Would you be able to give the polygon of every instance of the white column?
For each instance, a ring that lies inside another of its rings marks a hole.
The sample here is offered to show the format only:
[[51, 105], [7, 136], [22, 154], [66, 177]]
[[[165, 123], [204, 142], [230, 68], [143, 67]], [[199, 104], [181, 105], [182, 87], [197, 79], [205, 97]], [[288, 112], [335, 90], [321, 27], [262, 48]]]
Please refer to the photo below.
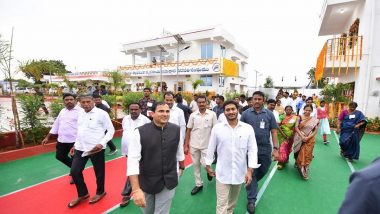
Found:
[[131, 55], [132, 61], [132, 65], [135, 65], [135, 54], [133, 52]]
[[147, 51], [147, 57], [146, 61], [147, 59], [146, 63], [149, 64], [151, 63], [152, 55], [151, 57], [151, 52], [149, 51]]

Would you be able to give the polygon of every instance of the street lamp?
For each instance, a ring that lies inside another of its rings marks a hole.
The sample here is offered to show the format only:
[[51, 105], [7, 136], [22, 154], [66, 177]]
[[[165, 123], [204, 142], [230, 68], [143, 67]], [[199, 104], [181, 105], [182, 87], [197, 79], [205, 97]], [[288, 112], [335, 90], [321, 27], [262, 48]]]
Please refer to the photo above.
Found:
[[160, 45], [158, 45], [158, 47], [160, 50], [160, 60], [159, 58], [160, 62], [160, 83], [161, 81], [160, 85], [161, 89], [161, 93], [163, 92], [163, 88], [162, 73], [162, 53], [167, 52], [167, 51], [164, 46]]
[[260, 76], [262, 75], [259, 71], [255, 70], [254, 70], [256, 74], [255, 85], [255, 91], [257, 91], [257, 83], [258, 73], [260, 73], [259, 77]]
[[179, 48], [181, 44], [182, 45], [186, 44], [184, 40], [183, 39], [180, 34], [176, 34], [172, 36], [176, 39], [177, 43], [177, 61], [176, 74], [177, 90], [178, 92], [179, 86], [178, 74], [179, 72], [179, 53], [186, 49], [190, 48], [190, 45], [187, 46], [180, 50]]

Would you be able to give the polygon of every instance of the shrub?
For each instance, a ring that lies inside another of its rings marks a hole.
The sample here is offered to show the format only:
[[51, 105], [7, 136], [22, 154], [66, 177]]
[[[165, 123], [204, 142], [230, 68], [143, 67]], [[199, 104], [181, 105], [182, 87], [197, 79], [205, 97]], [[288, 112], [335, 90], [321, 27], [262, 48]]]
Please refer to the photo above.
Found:
[[366, 130], [372, 132], [376, 132], [380, 131], [380, 121], [379, 117], [376, 117], [372, 119], [367, 119], [368, 121], [368, 123], [366, 127]]
[[41, 142], [46, 133], [46, 128], [42, 125], [41, 121], [46, 119], [39, 117], [39, 112], [38, 112], [42, 105], [43, 104], [41, 100], [36, 98], [35, 96], [27, 95], [22, 95], [18, 98], [20, 98], [21, 106], [21, 112], [24, 115], [21, 121], [21, 125], [25, 134], [26, 134], [25, 141], [26, 143], [31, 142], [36, 145], [38, 143], [36, 142]]
[[54, 119], [57, 118], [58, 115], [60, 111], [64, 108], [65, 108], [63, 102], [63, 100], [61, 99], [55, 99], [55, 100], [51, 102], [50, 107], [51, 111], [51, 115]]

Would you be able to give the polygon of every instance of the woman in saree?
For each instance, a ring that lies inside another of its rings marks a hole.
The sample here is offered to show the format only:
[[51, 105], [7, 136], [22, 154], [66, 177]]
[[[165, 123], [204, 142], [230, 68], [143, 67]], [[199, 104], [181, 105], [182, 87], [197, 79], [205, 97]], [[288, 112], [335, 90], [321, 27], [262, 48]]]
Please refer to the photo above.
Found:
[[292, 150], [293, 139], [294, 135], [294, 130], [296, 123], [298, 120], [298, 116], [294, 115], [292, 106], [286, 106], [285, 109], [285, 114], [280, 115], [280, 121], [278, 131], [278, 141], [280, 144], [279, 155], [277, 158], [278, 163], [277, 167], [280, 171], [285, 166], [289, 159], [289, 156]]
[[299, 171], [301, 175], [305, 180], [309, 180], [309, 167], [313, 158], [313, 150], [315, 142], [315, 136], [318, 130], [319, 120], [311, 116], [313, 109], [312, 105], [308, 104], [303, 107], [304, 113], [300, 117], [295, 126], [296, 133], [294, 137], [293, 147], [294, 151], [294, 156], [296, 160], [296, 166]]
[[341, 156], [352, 162], [354, 158], [356, 161], [359, 157], [360, 149], [360, 141], [364, 133], [366, 124], [366, 119], [362, 112], [356, 110], [357, 106], [357, 102], [350, 102], [348, 110], [343, 110], [338, 118], [337, 130], [335, 131], [339, 134], [340, 132], [339, 144], [341, 148]]

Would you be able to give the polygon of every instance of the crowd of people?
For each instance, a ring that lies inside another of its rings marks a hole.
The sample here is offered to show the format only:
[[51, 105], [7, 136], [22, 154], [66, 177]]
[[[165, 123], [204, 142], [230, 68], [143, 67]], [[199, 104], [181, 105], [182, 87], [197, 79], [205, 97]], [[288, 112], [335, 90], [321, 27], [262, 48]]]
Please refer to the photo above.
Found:
[[[313, 150], [318, 129], [326, 146], [329, 142], [326, 136], [330, 134], [328, 119], [328, 109], [323, 99], [316, 103], [313, 98], [281, 91], [275, 100], [266, 98], [263, 92], [255, 91], [250, 98], [243, 95], [226, 101], [222, 95], [213, 96], [210, 101], [205, 95], [194, 95], [194, 99], [187, 105], [181, 94], [163, 93], [163, 102], [159, 102], [151, 98], [151, 88], [145, 88], [143, 97], [137, 102], [128, 105], [128, 115], [124, 117], [122, 122], [123, 132], [121, 143], [121, 152], [127, 159], [127, 177], [122, 194], [120, 207], [126, 207], [132, 198], [135, 204], [148, 214], [158, 213], [163, 214], [169, 213], [176, 186], [185, 167], [184, 163], [185, 155], [190, 155], [193, 164], [194, 186], [190, 193], [193, 197], [205, 187], [200, 174], [206, 173], [209, 181], [215, 180], [217, 201], [216, 213], [233, 213], [241, 189], [241, 185], [245, 185], [247, 196], [247, 213], [254, 213], [258, 192], [258, 183], [267, 173], [273, 161], [277, 161], [277, 169], [282, 170], [289, 161], [290, 153], [294, 152], [295, 166], [303, 179], [308, 180], [310, 167], [313, 157]], [[105, 174], [105, 147], [109, 146], [113, 155], [117, 151], [112, 139], [115, 131], [108, 113], [110, 109], [102, 101], [101, 97], [106, 92], [101, 88], [91, 93], [79, 96], [79, 106], [75, 94], [65, 93], [63, 99], [65, 107], [58, 115], [51, 130], [42, 143], [46, 144], [52, 134], [58, 134], [56, 158], [70, 168], [71, 183], [76, 185], [77, 197], [68, 203], [68, 207], [73, 208], [90, 196], [82, 173], [89, 158], [93, 164], [97, 183], [96, 194], [89, 200], [90, 204], [98, 202], [106, 195], [104, 184]], [[340, 113], [337, 131], [340, 135], [341, 155], [349, 161], [359, 158], [359, 144], [366, 123], [364, 115], [356, 109], [357, 103], [351, 102], [348, 109]], [[216, 162], [216, 167], [212, 166]]]

